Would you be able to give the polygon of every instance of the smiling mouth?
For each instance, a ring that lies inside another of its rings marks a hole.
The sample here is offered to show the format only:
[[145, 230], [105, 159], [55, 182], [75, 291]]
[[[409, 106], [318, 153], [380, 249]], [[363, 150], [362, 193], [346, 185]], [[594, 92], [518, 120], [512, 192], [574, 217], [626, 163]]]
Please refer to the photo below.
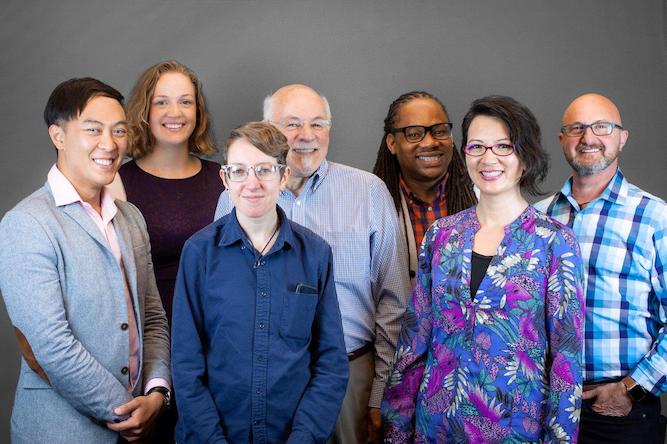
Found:
[[425, 162], [435, 162], [439, 160], [442, 156], [442, 154], [432, 154], [430, 155], [419, 155], [418, 154], [417, 159]]
[[93, 162], [99, 165], [108, 166], [112, 165], [113, 164], [113, 160], [111, 159], [103, 159], [95, 158], [94, 157]]
[[292, 147], [291, 150], [299, 154], [307, 154], [312, 153], [318, 150], [318, 148], [314, 147], [308, 147], [298, 148]]
[[602, 148], [601, 147], [589, 146], [579, 146], [577, 149], [577, 153], [584, 154], [588, 154], [592, 153], [601, 152]]
[[500, 170], [495, 170], [491, 171], [481, 171], [480, 174], [482, 177], [487, 178], [494, 178], [499, 177], [502, 173], [502, 171]]
[[180, 129], [185, 125], [181, 123], [175, 124], [177, 123], [166, 123], [162, 125], [167, 129], [176, 130]]

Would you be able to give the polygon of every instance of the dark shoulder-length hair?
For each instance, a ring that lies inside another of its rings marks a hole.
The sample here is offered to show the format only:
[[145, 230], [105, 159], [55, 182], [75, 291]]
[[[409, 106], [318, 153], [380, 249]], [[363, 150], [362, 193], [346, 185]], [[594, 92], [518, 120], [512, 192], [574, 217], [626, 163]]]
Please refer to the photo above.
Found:
[[541, 131], [536, 118], [529, 108], [510, 97], [499, 95], [491, 95], [473, 101], [463, 120], [462, 129], [461, 155], [465, 156], [463, 149], [467, 143], [469, 126], [474, 118], [480, 115], [498, 118], [507, 126], [514, 149], [524, 168], [519, 184], [522, 191], [533, 196], [538, 196], [546, 194], [540, 190], [539, 185], [547, 175], [549, 158], [541, 143]]
[[217, 151], [213, 143], [210, 128], [209, 118], [201, 83], [197, 76], [186, 66], [174, 60], [160, 62], [147, 69], [138, 80], [133, 89], [128, 103], [127, 112], [128, 123], [130, 129], [132, 142], [128, 150], [128, 155], [136, 159], [140, 158], [152, 152], [155, 141], [149, 126], [149, 114], [152, 100], [157, 82], [162, 74], [170, 72], [181, 73], [190, 79], [195, 88], [196, 108], [196, 125], [189, 139], [189, 151], [194, 154], [209, 155]]
[[[391, 103], [387, 115], [384, 120], [384, 131], [378, 151], [373, 173], [384, 181], [391, 195], [397, 211], [400, 212], [401, 204], [400, 177], [400, 166], [396, 156], [388, 148], [386, 140], [388, 135], [395, 126], [401, 107], [415, 99], [430, 99], [437, 103], [442, 109], [445, 115], [449, 116], [443, 103], [436, 96], [424, 91], [411, 91], [400, 96]], [[447, 170], [448, 178], [445, 185], [447, 211], [450, 215], [456, 213], [472, 206], [477, 202], [473, 189], [473, 185], [467, 173], [462, 159], [458, 153], [452, 139], [453, 155]]]

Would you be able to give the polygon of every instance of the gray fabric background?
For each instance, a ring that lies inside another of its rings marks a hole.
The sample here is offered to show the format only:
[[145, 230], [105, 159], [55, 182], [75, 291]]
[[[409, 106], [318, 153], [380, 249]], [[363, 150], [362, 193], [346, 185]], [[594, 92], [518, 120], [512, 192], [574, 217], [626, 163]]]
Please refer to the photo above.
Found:
[[[45, 181], [47, 171], [55, 159], [41, 115], [49, 94], [58, 83], [73, 76], [93, 76], [109, 83], [127, 95], [142, 70], [159, 61], [172, 57], [190, 66], [202, 79], [218, 141], [222, 142], [231, 128], [248, 120], [261, 118], [261, 99], [285, 83], [306, 82], [329, 97], [334, 118], [329, 158], [367, 170], [371, 170], [382, 133], [382, 121], [392, 100], [401, 93], [420, 88], [438, 95], [448, 108], [459, 144], [461, 119], [472, 99], [493, 93], [511, 95], [531, 108], [542, 125], [544, 145], [553, 158], [545, 188], [554, 192], [569, 174], [557, 138], [562, 111], [575, 96], [592, 90], [605, 94], [618, 104], [630, 137], [620, 161], [625, 174], [633, 183], [665, 199], [666, 195], [667, 135], [667, 0], [511, 1], [287, 1], [92, 1], [5, 1], [0, 12], [0, 105], [3, 160], [0, 165], [0, 216]], [[8, 440], [9, 419], [20, 357], [5, 309], [0, 309], [0, 344], [3, 354], [0, 377], [0, 442]]]

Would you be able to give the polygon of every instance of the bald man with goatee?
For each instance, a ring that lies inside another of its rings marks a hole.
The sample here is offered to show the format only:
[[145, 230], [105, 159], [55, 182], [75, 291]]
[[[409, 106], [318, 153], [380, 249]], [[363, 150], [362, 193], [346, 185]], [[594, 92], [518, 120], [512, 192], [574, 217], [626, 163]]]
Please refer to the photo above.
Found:
[[[623, 126], [619, 110], [611, 100], [601, 95], [590, 93], [576, 98], [565, 110], [559, 137], [565, 156], [572, 168], [572, 175], [557, 194], [535, 205], [541, 210], [572, 228], [579, 240], [586, 276], [586, 311], [584, 353], [584, 381], [579, 443], [663, 443], [665, 435], [665, 418], [661, 416], [660, 395], [667, 391], [667, 293], [665, 270], [667, 262], [667, 206], [663, 200], [644, 191], [628, 182], [619, 167], [619, 157], [628, 140], [629, 130]], [[643, 155], [638, 147], [635, 156]]]

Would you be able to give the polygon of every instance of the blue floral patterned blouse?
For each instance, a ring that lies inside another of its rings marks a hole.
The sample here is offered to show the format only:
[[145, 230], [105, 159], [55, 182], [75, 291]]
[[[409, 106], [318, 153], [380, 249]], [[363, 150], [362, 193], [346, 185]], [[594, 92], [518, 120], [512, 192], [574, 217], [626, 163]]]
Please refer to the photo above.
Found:
[[449, 442], [499, 443], [520, 442], [576, 442], [582, 389], [581, 351], [584, 308], [582, 285], [583, 272], [576, 238], [569, 228], [528, 206], [518, 218], [505, 228], [505, 235], [474, 297], [470, 295], [471, 256], [474, 236], [480, 227], [475, 207], [437, 221], [428, 231], [420, 253], [418, 275], [395, 354], [393, 370], [384, 395], [382, 410], [385, 427], [385, 442], [394, 443], [416, 442], [444, 443]]

